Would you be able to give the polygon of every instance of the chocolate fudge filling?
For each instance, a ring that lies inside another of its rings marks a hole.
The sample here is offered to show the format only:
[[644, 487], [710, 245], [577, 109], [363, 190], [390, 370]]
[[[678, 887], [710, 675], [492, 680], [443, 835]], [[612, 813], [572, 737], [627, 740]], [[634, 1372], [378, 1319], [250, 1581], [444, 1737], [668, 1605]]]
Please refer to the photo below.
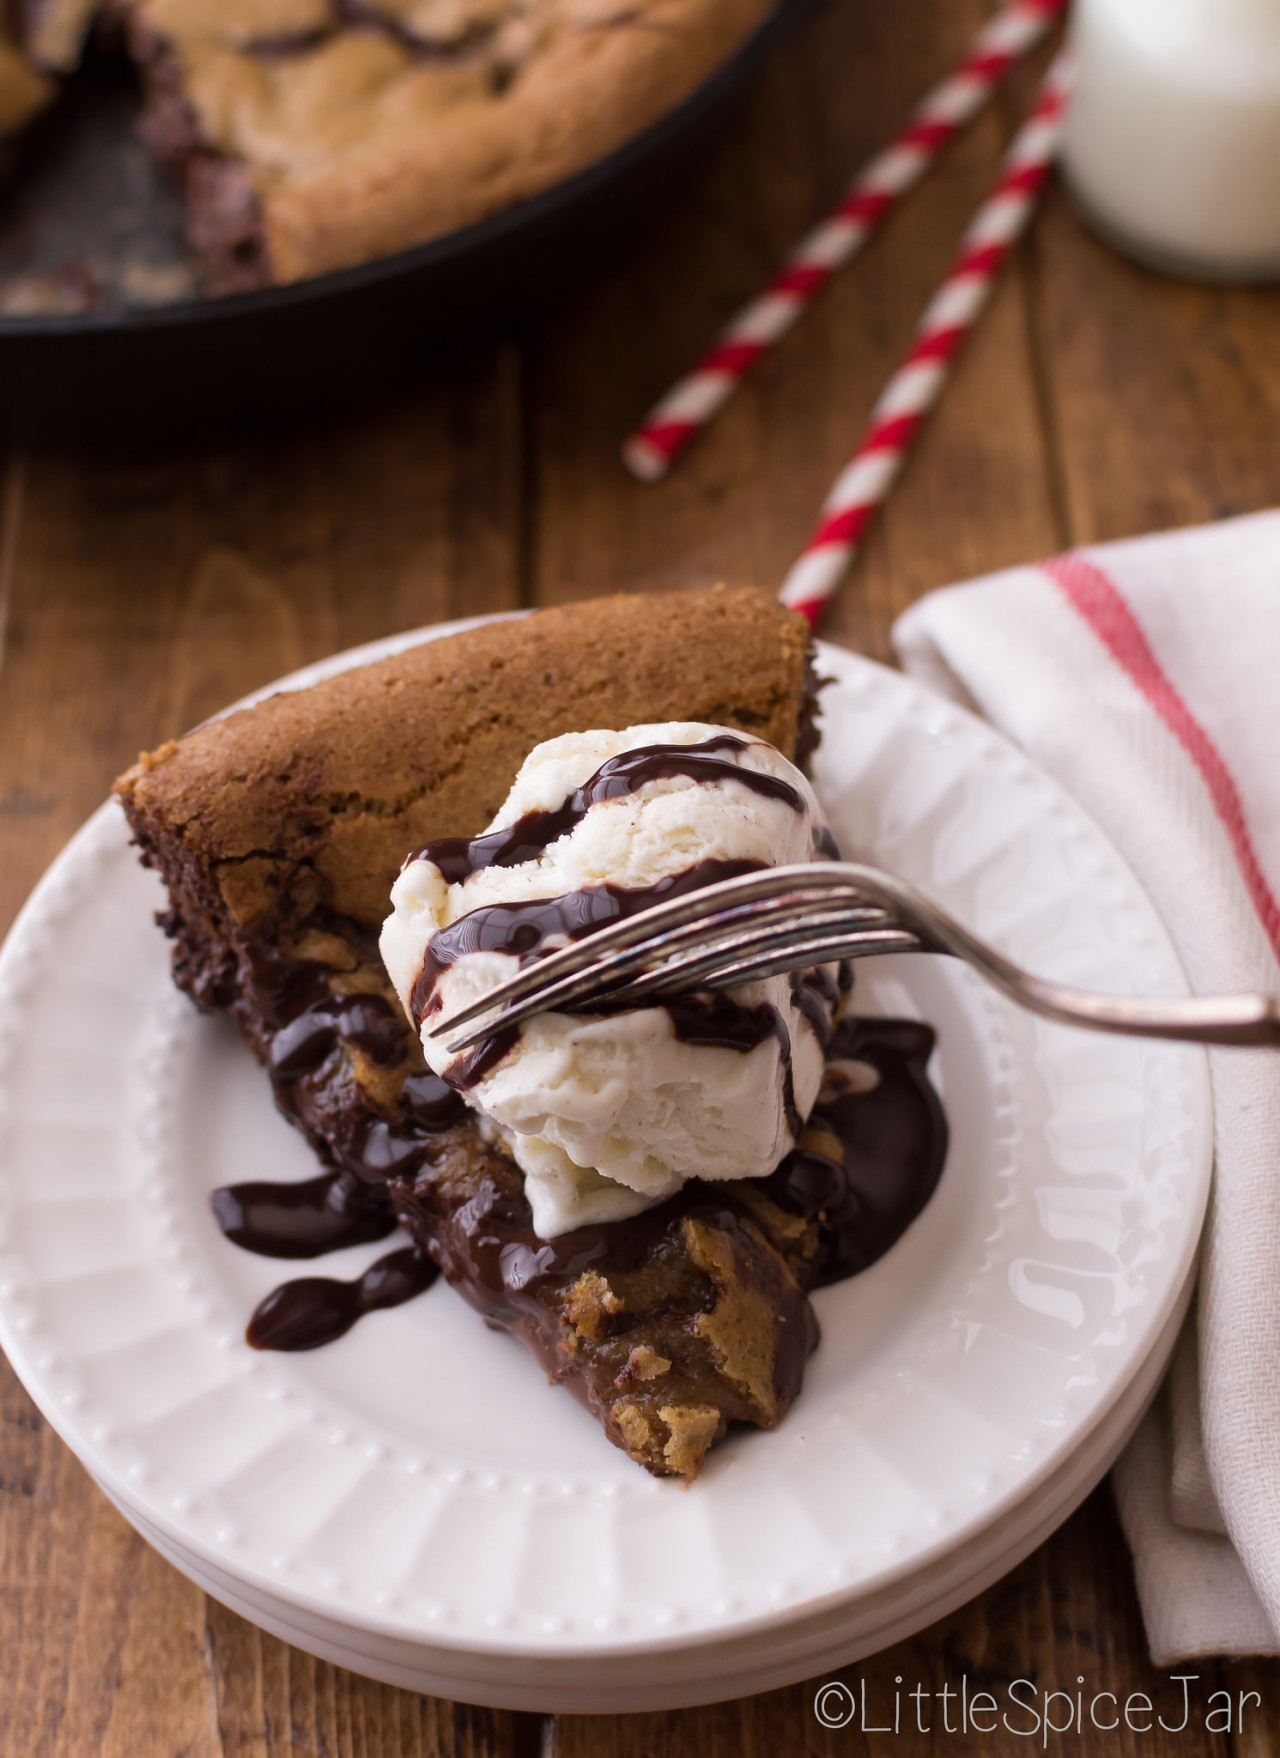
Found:
[[[124, 12], [129, 49], [143, 79], [147, 102], [137, 129], [148, 147], [182, 189], [187, 211], [187, 240], [207, 265], [207, 291], [213, 295], [247, 291], [272, 284], [274, 279], [264, 237], [260, 205], [246, 167], [220, 152], [205, 136], [186, 94], [183, 73], [172, 45], [147, 27], [134, 10]], [[300, 52], [311, 43], [300, 39], [264, 44], [264, 54], [273, 59]]]
[[804, 1255], [805, 1229], [762, 1197], [738, 1201], [730, 1187], [691, 1184], [669, 1202], [626, 1223], [583, 1228], [546, 1242], [535, 1235], [519, 1169], [504, 1153], [449, 1142], [435, 1166], [393, 1186], [394, 1201], [412, 1237], [422, 1242], [451, 1284], [480, 1312], [524, 1341], [555, 1383], [564, 1383], [601, 1422], [612, 1439], [655, 1473], [690, 1475], [731, 1420], [773, 1426], [799, 1390], [806, 1358], [818, 1340], [816, 1320], [796, 1273]]
[[[675, 1198], [630, 1220], [581, 1228], [547, 1242], [535, 1233], [519, 1170], [505, 1154], [483, 1144], [457, 1098], [432, 1075], [415, 1075], [419, 1108], [385, 1131], [379, 1153], [301, 1185], [236, 1185], [213, 1194], [214, 1213], [230, 1239], [265, 1255], [292, 1259], [387, 1234], [397, 1218], [409, 1229], [420, 1263], [392, 1252], [355, 1283], [305, 1277], [277, 1288], [255, 1311], [246, 1336], [256, 1348], [309, 1349], [344, 1333], [363, 1312], [394, 1304], [429, 1285], [437, 1268], [485, 1317], [511, 1330], [600, 1417], [612, 1437], [658, 1472], [673, 1469], [683, 1443], [661, 1410], [718, 1412], [716, 1434], [729, 1419], [772, 1423], [793, 1400], [818, 1332], [806, 1291], [859, 1272], [886, 1252], [923, 1208], [939, 1179], [948, 1141], [945, 1115], [926, 1074], [934, 1033], [919, 1022], [852, 1018], [832, 1034], [823, 1090], [795, 1149], [768, 1179], [708, 1184], [691, 1180]], [[340, 1075], [343, 1010], [331, 1001], [303, 1007], [278, 1026], [269, 1063], [282, 1109], [327, 1124], [329, 1140], [341, 1141], [352, 1098]], [[387, 1007], [372, 1038], [386, 1056], [395, 1027], [411, 1045], [409, 1029]], [[296, 980], [281, 983], [272, 1012], [285, 1016], [306, 988]], [[746, 1336], [746, 1356], [726, 1353], [725, 1339]], [[737, 1365], [736, 1393], [724, 1390], [727, 1362]]]

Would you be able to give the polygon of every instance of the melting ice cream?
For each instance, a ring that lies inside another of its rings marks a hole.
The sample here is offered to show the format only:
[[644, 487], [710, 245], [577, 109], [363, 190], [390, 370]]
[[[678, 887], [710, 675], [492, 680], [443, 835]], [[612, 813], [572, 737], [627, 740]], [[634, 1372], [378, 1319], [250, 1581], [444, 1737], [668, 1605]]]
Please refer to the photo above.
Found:
[[835, 848], [808, 780], [771, 746], [748, 735], [708, 725], [673, 723], [566, 735], [539, 745], [527, 757], [500, 812], [479, 839], [440, 839], [410, 858], [394, 888], [381, 942], [384, 960], [434, 1070], [462, 1093], [521, 1166], [537, 1232], [546, 1239], [588, 1222], [625, 1218], [669, 1197], [689, 1178], [735, 1179], [767, 1175], [791, 1147], [818, 1093], [837, 992], [830, 970], [767, 979], [731, 991], [606, 1013], [546, 1013], [454, 1057], [434, 1033], [451, 1015], [514, 974], [522, 962], [663, 898], [759, 867], [832, 857]]

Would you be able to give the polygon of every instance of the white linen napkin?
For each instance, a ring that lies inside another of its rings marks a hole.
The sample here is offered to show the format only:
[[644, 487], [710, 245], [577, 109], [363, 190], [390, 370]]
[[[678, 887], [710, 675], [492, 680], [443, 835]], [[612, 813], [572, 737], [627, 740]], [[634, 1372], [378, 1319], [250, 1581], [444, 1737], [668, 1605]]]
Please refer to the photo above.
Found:
[[[1074, 793], [1124, 853], [1162, 914], [1197, 993], [1280, 987], [1280, 511], [1107, 546], [934, 592], [901, 616], [893, 633], [905, 669], [988, 717]], [[1165, 1389], [1115, 1469], [1115, 1490], [1130, 1546], [1153, 1660], [1158, 1664], [1214, 1653], [1280, 1654], [1280, 1052], [1221, 1049], [1210, 1052], [1215, 1115], [1215, 1180], [1203, 1248], [1197, 1303]]]

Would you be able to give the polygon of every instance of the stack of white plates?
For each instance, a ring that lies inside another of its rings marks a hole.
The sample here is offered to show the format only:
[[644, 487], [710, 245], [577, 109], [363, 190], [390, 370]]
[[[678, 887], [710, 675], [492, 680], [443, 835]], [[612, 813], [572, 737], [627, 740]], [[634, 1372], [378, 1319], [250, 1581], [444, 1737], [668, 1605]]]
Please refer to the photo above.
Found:
[[[815, 1296], [824, 1335], [799, 1400], [776, 1432], [735, 1435], [690, 1489], [647, 1477], [504, 1335], [488, 1330], [445, 1284], [308, 1355], [257, 1354], [242, 1341], [248, 1313], [291, 1268], [235, 1250], [216, 1230], [207, 1194], [228, 1181], [313, 1175], [309, 1150], [273, 1109], [266, 1080], [225, 1023], [200, 1018], [170, 986], [157, 880], [139, 868], [119, 809], [106, 805], [70, 844], [33, 895], [0, 958], [0, 1340], [40, 1408], [135, 1527], [213, 1596], [305, 1649], [396, 1685], [498, 1706], [573, 1713], [679, 1706], [766, 1689], [826, 1671], [922, 1627], [983, 1588], [1041, 1541], [1098, 1481], [1138, 1419], [1160, 1376], [1186, 1303], [1210, 1174], [1210, 1104], [1204, 1053], [1194, 1048], [1093, 1036], [1031, 1020], [955, 962], [928, 956], [863, 964], [856, 993], [862, 1010], [927, 1018], [939, 1031], [934, 1070], [952, 1124], [951, 1154], [936, 1196], [902, 1240], [867, 1273]], [[1160, 920], [1117, 853], [1074, 803], [991, 730], [903, 678], [840, 651], [823, 649], [825, 724], [815, 779], [843, 848], [904, 874], [1027, 967], [1111, 992], [1185, 993], [1184, 979]], [[310, 1273], [355, 1276], [386, 1244], [337, 1253]], [[406, 644], [406, 637], [299, 675], [290, 685]]]

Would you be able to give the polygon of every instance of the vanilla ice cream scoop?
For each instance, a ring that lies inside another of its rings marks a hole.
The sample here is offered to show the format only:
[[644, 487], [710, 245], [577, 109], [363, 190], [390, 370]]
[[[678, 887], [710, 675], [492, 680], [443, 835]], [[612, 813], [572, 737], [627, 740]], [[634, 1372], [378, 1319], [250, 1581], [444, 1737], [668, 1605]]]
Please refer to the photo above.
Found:
[[835, 847], [808, 779], [766, 742], [723, 728], [688, 722], [563, 735], [533, 749], [489, 830], [476, 840], [439, 840], [410, 858], [391, 892], [392, 911], [381, 933], [383, 959], [433, 1068], [477, 1110], [523, 1170], [536, 1232], [545, 1239], [586, 1223], [625, 1218], [673, 1195], [687, 1178], [738, 1179], [769, 1174], [793, 1144], [818, 1092], [837, 991], [831, 970], [775, 977], [734, 990], [601, 1014], [545, 1013], [453, 1057], [434, 1033], [454, 1013], [516, 973], [521, 962], [664, 898], [763, 866], [834, 857]]

